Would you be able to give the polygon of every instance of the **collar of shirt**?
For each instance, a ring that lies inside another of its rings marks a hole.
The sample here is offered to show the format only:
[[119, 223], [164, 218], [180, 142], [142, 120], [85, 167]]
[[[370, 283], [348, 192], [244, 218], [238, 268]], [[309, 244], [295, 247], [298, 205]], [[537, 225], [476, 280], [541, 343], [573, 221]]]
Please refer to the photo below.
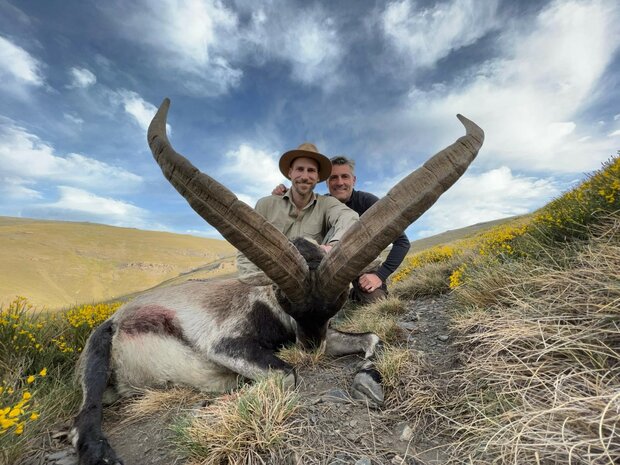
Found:
[[[313, 206], [317, 201], [317, 194], [313, 191], [311, 200], [301, 209], [305, 210], [311, 206]], [[283, 196], [283, 198], [288, 200], [289, 204], [296, 210], [297, 208], [292, 199], [292, 195], [290, 193], [290, 188]]]

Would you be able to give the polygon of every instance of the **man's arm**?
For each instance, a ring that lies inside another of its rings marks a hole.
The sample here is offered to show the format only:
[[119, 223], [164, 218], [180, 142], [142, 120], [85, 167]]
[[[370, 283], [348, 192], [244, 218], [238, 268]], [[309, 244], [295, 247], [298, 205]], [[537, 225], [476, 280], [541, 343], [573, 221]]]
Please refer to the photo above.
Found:
[[401, 265], [410, 248], [410, 243], [406, 235], [403, 233], [394, 241], [391, 249], [386, 259], [382, 264], [376, 273], [383, 282], [385, 282], [389, 276]]
[[330, 233], [327, 244], [333, 246], [339, 241], [344, 233], [354, 224], [359, 220], [359, 215], [353, 210], [348, 207], [343, 203], [331, 196], [318, 196], [317, 199], [321, 199], [321, 201], [325, 203], [327, 226]]
[[[360, 276], [359, 282], [362, 289], [367, 292], [371, 292], [380, 287], [387, 279], [400, 265], [409, 251], [410, 243], [406, 235], [403, 233], [394, 241], [391, 249], [386, 259], [375, 273], [368, 273]], [[357, 191], [353, 207], [360, 215], [377, 202], [379, 198], [373, 194], [361, 191]]]

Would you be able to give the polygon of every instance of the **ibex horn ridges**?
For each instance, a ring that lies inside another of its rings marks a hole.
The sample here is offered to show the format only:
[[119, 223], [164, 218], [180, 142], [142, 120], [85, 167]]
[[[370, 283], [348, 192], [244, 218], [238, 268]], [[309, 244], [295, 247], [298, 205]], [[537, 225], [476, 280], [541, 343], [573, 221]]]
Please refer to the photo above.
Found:
[[170, 100], [166, 98], [158, 110], [149, 127], [147, 137], [151, 150], [164, 175], [199, 215], [220, 232], [223, 237], [244, 254], [273, 280], [290, 300], [294, 302], [303, 298], [305, 283], [308, 273], [308, 265], [298, 251], [283, 234], [250, 207], [241, 201], [227, 188], [196, 168], [188, 160], [173, 149], [166, 135], [166, 121]]
[[466, 129], [466, 135], [432, 157], [421, 167], [403, 179], [381, 199], [362, 215], [359, 222], [353, 225], [342, 238], [340, 242], [323, 261], [318, 269], [322, 292], [327, 300], [335, 299], [345, 286], [358, 276], [364, 268], [404, 231], [407, 227], [432, 206], [441, 195], [458, 180], [476, 156], [484, 140], [484, 131], [474, 123], [461, 115], [456, 115]]

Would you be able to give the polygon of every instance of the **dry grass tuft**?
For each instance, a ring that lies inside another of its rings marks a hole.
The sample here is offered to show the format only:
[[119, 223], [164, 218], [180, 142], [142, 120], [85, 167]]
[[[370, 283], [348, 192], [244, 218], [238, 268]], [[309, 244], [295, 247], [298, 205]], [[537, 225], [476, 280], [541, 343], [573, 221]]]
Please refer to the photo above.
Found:
[[282, 349], [278, 352], [277, 356], [286, 362], [289, 363], [298, 369], [305, 368], [314, 368], [320, 366], [325, 362], [324, 351], [324, 346], [322, 346], [313, 350], [305, 350], [297, 345], [292, 345]]
[[123, 411], [124, 423], [132, 423], [153, 415], [162, 415], [168, 418], [176, 417], [186, 409], [195, 406], [201, 402], [214, 399], [213, 395], [205, 394], [189, 388], [175, 387], [164, 390], [144, 390], [143, 395], [135, 397], [123, 407]]
[[376, 366], [382, 376], [386, 395], [386, 405], [385, 409], [387, 414], [394, 414], [405, 417], [414, 425], [414, 429], [427, 419], [429, 414], [437, 404], [441, 403], [441, 390], [436, 381], [430, 374], [431, 368], [421, 352], [415, 352], [407, 348], [400, 348], [388, 346], [377, 359]]
[[451, 434], [460, 439], [453, 446], [454, 457], [470, 457], [489, 463], [585, 463], [608, 464], [620, 463], [620, 264], [620, 223], [616, 214], [588, 243], [553, 250], [555, 260], [545, 264], [540, 262], [513, 264], [509, 268], [479, 271], [470, 285], [459, 288], [454, 292], [471, 310], [456, 316], [455, 329], [464, 336], [459, 340], [466, 366], [452, 386], [458, 396], [440, 407], [439, 413], [451, 420]]
[[406, 310], [403, 303], [398, 299], [393, 297], [388, 299], [383, 300], [364, 306], [358, 307], [354, 310], [345, 313], [345, 319], [340, 321], [332, 321], [333, 327], [341, 331], [358, 333], [369, 332], [375, 332], [383, 342], [393, 342], [399, 339], [402, 335], [402, 330], [397, 323], [397, 316]]
[[232, 464], [254, 464], [283, 463], [286, 457], [294, 455], [294, 447], [298, 440], [297, 435], [300, 425], [293, 415], [299, 410], [297, 393], [283, 388], [281, 378], [273, 376], [243, 388], [235, 393], [219, 398], [201, 410], [184, 426], [178, 427], [182, 445], [189, 455], [191, 464], [209, 465]]

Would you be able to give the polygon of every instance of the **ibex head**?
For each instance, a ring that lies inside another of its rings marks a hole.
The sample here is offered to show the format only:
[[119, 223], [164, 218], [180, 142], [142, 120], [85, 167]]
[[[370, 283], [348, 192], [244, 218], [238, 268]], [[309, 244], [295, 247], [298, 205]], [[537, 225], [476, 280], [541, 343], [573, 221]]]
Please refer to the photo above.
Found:
[[421, 167], [403, 179], [361, 217], [359, 222], [349, 229], [338, 244], [316, 265], [310, 266], [298, 248], [283, 234], [225, 187], [193, 166], [186, 158], [174, 151], [166, 136], [166, 117], [170, 102], [165, 98], [148, 130], [149, 145], [165, 176], [198, 214], [219, 231], [222, 236], [251, 260], [278, 286], [284, 310], [296, 320], [303, 335], [301, 343], [320, 342], [324, 334], [327, 322], [344, 304], [349, 283], [414, 221], [426, 211], [465, 171], [477, 154], [484, 140], [484, 133], [478, 126], [461, 115], [457, 116], [466, 129], [466, 135], [432, 157]]

